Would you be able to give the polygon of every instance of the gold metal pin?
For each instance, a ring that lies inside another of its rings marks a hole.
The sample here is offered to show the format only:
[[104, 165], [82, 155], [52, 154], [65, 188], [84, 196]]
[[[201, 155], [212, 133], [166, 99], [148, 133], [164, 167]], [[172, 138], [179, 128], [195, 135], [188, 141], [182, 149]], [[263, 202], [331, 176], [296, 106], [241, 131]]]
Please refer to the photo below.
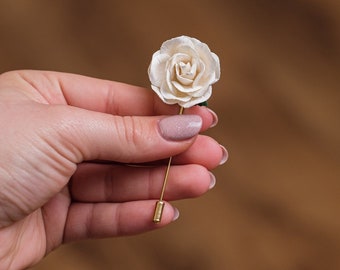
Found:
[[[160, 198], [156, 203], [154, 213], [153, 222], [155, 223], [159, 223], [161, 220], [165, 203], [163, 200], [164, 195], [168, 179], [170, 168], [172, 160], [172, 157], [170, 157], [168, 161], [168, 163], [165, 174], [161, 191]], [[184, 109], [185, 108], [181, 107], [179, 113], [179, 115], [183, 114]]]
[[158, 223], [162, 220], [161, 219], [165, 203], [164, 201], [159, 201], [161, 200], [157, 201], [154, 214], [153, 221], [153, 222]]

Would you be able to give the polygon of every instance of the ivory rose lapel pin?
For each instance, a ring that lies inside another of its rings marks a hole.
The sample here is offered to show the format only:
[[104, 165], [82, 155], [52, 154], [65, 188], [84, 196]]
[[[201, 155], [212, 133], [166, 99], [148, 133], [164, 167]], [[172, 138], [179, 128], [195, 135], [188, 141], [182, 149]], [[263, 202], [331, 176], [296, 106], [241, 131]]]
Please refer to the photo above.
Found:
[[[165, 41], [162, 45], [160, 49], [153, 54], [151, 62], [148, 71], [149, 78], [151, 83], [151, 87], [157, 94], [162, 101], [168, 104], [178, 104], [180, 107], [179, 115], [183, 113], [184, 108], [188, 108], [195, 105], [205, 103], [210, 97], [212, 93], [212, 85], [220, 79], [220, 65], [218, 56], [210, 50], [208, 46], [197, 39], [186, 36], [181, 36]], [[163, 200], [172, 159], [170, 156], [168, 163], [159, 200], [156, 203], [153, 221], [157, 223], [161, 221], [163, 210], [165, 204]]]

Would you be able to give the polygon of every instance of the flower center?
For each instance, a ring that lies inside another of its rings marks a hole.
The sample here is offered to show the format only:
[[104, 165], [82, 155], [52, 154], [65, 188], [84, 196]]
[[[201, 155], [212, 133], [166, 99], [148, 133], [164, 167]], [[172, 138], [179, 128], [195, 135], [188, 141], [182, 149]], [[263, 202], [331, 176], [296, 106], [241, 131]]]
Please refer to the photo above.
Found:
[[191, 68], [191, 64], [189, 61], [188, 63], [180, 62], [179, 64], [180, 70], [180, 74], [185, 77], [189, 77], [193, 75], [193, 73]]
[[195, 62], [189, 62], [191, 61], [185, 62], [181, 61], [175, 64], [176, 76], [177, 80], [184, 85], [187, 85], [192, 84], [193, 81], [196, 75], [197, 70], [197, 66]]

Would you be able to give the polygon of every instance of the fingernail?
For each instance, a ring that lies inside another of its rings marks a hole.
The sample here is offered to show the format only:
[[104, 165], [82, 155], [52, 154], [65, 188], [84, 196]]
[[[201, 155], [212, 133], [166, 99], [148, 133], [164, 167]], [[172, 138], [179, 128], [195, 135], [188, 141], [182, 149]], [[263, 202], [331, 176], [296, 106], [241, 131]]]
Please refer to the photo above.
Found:
[[210, 172], [209, 171], [210, 177], [210, 181], [209, 190], [213, 188], [214, 187], [216, 183], [216, 179], [214, 175]]
[[178, 209], [174, 207], [173, 206], [174, 212], [173, 220], [171, 221], [176, 221], [178, 219], [180, 214]]
[[216, 126], [218, 122], [218, 117], [216, 113], [212, 110], [211, 109], [206, 107], [206, 108], [210, 113], [212, 115], [213, 121], [210, 127], [211, 128]]
[[185, 140], [193, 137], [198, 134], [201, 129], [202, 125], [202, 119], [197, 115], [176, 115], [174, 116], [170, 116], [163, 119], [159, 121], [159, 127], [160, 133], [165, 140], [178, 141]]
[[222, 150], [222, 157], [220, 162], [219, 165], [221, 165], [225, 163], [226, 163], [226, 162], [228, 159], [228, 153], [225, 147], [221, 145], [220, 146]]

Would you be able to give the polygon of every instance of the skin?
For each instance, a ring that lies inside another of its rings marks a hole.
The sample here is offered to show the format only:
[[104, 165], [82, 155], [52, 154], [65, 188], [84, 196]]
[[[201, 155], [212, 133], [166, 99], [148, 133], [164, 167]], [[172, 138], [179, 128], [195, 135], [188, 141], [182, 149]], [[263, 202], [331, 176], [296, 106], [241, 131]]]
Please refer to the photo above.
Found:
[[[151, 221], [155, 202], [159, 195], [166, 165], [165, 160], [170, 156], [174, 156], [165, 199], [169, 201], [199, 196], [208, 191], [210, 182], [210, 170], [219, 165], [223, 155], [220, 145], [210, 137], [201, 135], [182, 141], [167, 141], [160, 135], [157, 123], [164, 116], [177, 114], [179, 109], [176, 105], [170, 106], [162, 103], [151, 90], [130, 85], [71, 74], [27, 70], [9, 72], [0, 75], [0, 240], [0, 265], [5, 269], [20, 269], [34, 265], [50, 252], [62, 244], [81, 239], [118, 236], [136, 234], [163, 227], [172, 222], [177, 211], [167, 203], [164, 210], [162, 221], [156, 224]], [[201, 132], [207, 129], [213, 124], [214, 118], [207, 108], [196, 106], [185, 110], [185, 114], [195, 114], [201, 116], [203, 123]], [[126, 166], [132, 164], [153, 164], [153, 166]], [[202, 147], [209, 150], [202, 154]]]

